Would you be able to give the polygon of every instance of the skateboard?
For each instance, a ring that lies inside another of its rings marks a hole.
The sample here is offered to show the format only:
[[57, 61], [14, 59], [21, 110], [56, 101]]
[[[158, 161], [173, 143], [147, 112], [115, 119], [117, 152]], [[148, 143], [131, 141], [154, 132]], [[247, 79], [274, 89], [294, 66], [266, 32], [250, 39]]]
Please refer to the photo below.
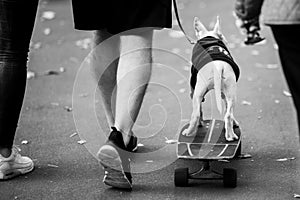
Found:
[[226, 141], [225, 134], [224, 121], [212, 119], [213, 120], [204, 120], [202, 126], [198, 128], [197, 132], [195, 136], [186, 136], [182, 135], [183, 130], [187, 129], [190, 124], [187, 124], [181, 129], [178, 140], [177, 151], [177, 157], [180, 159], [189, 159], [198, 160], [203, 162], [201, 169], [200, 169], [195, 172], [189, 173], [189, 168], [179, 168], [175, 170], [174, 178], [175, 186], [183, 187], [188, 185], [189, 179], [212, 180], [223, 180], [224, 187], [229, 187], [233, 188], [237, 186], [237, 170], [230, 168], [224, 168], [222, 173], [212, 170], [210, 166], [210, 162], [214, 161], [223, 160], [229, 160], [237, 157], [241, 155], [241, 132], [239, 127], [235, 126], [234, 129], [235, 134], [240, 138], [231, 142]]

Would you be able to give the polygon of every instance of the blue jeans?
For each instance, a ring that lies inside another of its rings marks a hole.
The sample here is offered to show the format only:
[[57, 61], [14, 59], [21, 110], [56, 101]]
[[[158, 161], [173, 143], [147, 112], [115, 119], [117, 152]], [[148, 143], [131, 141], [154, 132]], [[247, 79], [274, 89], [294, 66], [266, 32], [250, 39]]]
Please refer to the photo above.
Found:
[[23, 101], [26, 85], [27, 57], [29, 50], [29, 45], [34, 25], [37, 8], [38, 4], [38, 0], [0, 0], [0, 148], [12, 148], [14, 138]]

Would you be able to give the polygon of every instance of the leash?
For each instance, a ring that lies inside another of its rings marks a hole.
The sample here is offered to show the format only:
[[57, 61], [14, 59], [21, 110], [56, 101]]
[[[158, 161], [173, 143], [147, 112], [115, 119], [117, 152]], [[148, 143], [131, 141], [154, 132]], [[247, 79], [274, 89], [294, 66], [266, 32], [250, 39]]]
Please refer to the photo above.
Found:
[[187, 35], [182, 26], [180, 21], [179, 14], [177, 7], [177, 5], [176, 0], [173, 0], [173, 2], [174, 10], [178, 25], [180, 29], [183, 33], [190, 44], [193, 45], [197, 43], [192, 39], [192, 38]]

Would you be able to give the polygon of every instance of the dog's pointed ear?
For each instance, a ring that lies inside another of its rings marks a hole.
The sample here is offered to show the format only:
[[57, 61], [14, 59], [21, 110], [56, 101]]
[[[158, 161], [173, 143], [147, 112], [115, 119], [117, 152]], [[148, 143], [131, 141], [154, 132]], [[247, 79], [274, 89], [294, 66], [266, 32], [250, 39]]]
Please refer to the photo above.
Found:
[[221, 33], [220, 20], [218, 15], [217, 18], [213, 31], [217, 34], [220, 34]]
[[196, 34], [197, 37], [201, 37], [199, 36], [207, 32], [207, 29], [205, 27], [197, 17], [195, 17], [194, 20], [194, 27]]

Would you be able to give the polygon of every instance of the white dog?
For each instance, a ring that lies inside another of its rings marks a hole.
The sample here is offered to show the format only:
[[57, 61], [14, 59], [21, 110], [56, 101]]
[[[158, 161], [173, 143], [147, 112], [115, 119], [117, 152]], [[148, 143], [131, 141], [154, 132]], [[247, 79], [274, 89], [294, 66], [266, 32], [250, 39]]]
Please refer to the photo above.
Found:
[[225, 126], [225, 137], [227, 141], [232, 141], [239, 138], [233, 131], [233, 126], [239, 126], [233, 115], [233, 111], [236, 100], [237, 81], [239, 76], [239, 69], [237, 65], [234, 61], [225, 45], [226, 41], [220, 30], [219, 16], [218, 18], [213, 30], [209, 31], [203, 25], [198, 18], [194, 18], [194, 25], [197, 41], [193, 49], [192, 64], [193, 62], [191, 81], [191, 95], [193, 103], [193, 110], [188, 128], [183, 131], [182, 134], [188, 136], [194, 136], [197, 132], [198, 126], [202, 126], [202, 102], [206, 93], [214, 88], [215, 92], [218, 111], [222, 114], [222, 104], [221, 99], [225, 100], [225, 114], [224, 118]]

